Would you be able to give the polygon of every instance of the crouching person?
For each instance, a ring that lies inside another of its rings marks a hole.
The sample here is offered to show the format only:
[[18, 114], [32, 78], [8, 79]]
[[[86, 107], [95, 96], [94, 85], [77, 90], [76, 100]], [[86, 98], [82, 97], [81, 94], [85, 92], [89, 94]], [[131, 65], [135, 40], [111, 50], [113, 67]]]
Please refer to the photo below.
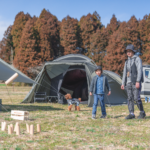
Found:
[[128, 103], [129, 115], [124, 119], [131, 119], [135, 118], [134, 111], [134, 101], [136, 102], [137, 106], [140, 111], [140, 116], [139, 114], [138, 119], [146, 118], [145, 117], [146, 115], [144, 110], [142, 102], [140, 96], [141, 89], [142, 75], [142, 62], [140, 58], [138, 56], [134, 55], [136, 51], [135, 49], [134, 51], [134, 46], [131, 44], [129, 44], [126, 48], [125, 53], [127, 54], [128, 58], [126, 62], [125, 63], [123, 74], [122, 84], [121, 89], [124, 90], [126, 85], [128, 99]]
[[104, 99], [105, 92], [105, 88], [106, 86], [109, 92], [108, 95], [112, 94], [111, 93], [111, 89], [108, 83], [108, 81], [106, 77], [107, 76], [102, 75], [102, 68], [101, 66], [97, 66], [95, 70], [96, 76], [94, 76], [91, 82], [90, 89], [90, 95], [94, 94], [92, 95], [94, 95], [94, 100], [92, 114], [92, 119], [95, 119], [96, 118], [96, 114], [98, 102], [99, 99], [100, 101], [102, 116], [99, 118], [105, 118], [106, 116], [106, 111]]

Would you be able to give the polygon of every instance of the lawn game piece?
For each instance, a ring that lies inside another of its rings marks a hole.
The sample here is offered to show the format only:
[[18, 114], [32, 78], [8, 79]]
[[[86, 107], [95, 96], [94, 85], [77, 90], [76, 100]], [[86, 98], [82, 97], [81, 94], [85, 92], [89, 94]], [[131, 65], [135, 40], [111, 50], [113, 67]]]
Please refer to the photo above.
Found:
[[16, 126], [16, 135], [20, 135], [20, 127], [18, 123]]
[[5, 81], [6, 86], [7, 85], [17, 78], [18, 77], [18, 73], [15, 73], [14, 75], [10, 77], [7, 81]]
[[12, 131], [13, 134], [14, 128], [13, 124], [10, 124]]
[[14, 129], [14, 132], [16, 132], [16, 129], [18, 125], [18, 123], [17, 121]]
[[34, 126], [32, 125], [30, 125], [30, 134], [33, 135], [34, 133]]
[[40, 124], [37, 124], [37, 132], [41, 132], [41, 128]]
[[30, 133], [30, 128], [29, 124], [26, 124], [27, 132], [28, 133]]
[[18, 120], [28, 120], [29, 118], [29, 112], [27, 111], [11, 110], [11, 118]]
[[7, 126], [6, 122], [1, 123], [3, 124], [2, 127], [2, 131], [5, 131], [6, 130], [6, 126]]
[[9, 135], [12, 134], [12, 128], [9, 124], [8, 126], [8, 133]]

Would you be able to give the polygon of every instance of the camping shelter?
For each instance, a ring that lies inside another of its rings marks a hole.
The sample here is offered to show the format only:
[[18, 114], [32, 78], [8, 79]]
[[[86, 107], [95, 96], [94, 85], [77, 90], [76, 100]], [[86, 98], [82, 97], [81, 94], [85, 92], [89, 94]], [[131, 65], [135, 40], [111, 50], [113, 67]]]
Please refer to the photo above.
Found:
[[[34, 92], [46, 92], [47, 96], [58, 96], [58, 102], [60, 103], [64, 103], [66, 102], [62, 95], [64, 95], [69, 92], [72, 96], [73, 98], [77, 98], [81, 97], [82, 101], [83, 102], [87, 101], [88, 106], [92, 106], [93, 104], [93, 96], [89, 96], [88, 92], [89, 88], [92, 78], [95, 74], [94, 72], [96, 65], [92, 60], [85, 56], [80, 54], [69, 54], [56, 59], [50, 62], [47, 62], [41, 71], [36, 78], [32, 88], [23, 101], [23, 103], [30, 103], [34, 101]], [[110, 104], [114, 105], [121, 104], [125, 104], [126, 102], [127, 97], [126, 92], [120, 89], [121, 83], [121, 78], [116, 74], [110, 71], [103, 71], [103, 74], [107, 76], [109, 84], [110, 84], [112, 90], [112, 94], [108, 98], [105, 94], [105, 100], [106, 104]]]
[[19, 76], [13, 81], [15, 82], [19, 82], [28, 83], [32, 83], [33, 85], [34, 81], [18, 70], [1, 59], [0, 60], [0, 80], [6, 81], [6, 80], [16, 73], [18, 73]]

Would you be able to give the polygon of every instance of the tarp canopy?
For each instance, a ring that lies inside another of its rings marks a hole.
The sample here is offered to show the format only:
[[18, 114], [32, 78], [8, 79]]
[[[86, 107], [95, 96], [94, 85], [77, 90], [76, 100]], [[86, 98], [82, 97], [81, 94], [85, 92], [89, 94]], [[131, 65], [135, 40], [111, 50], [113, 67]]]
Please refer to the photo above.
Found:
[[0, 60], [0, 80], [6, 81], [6, 80], [16, 73], [18, 73], [19, 76], [14, 80], [14, 82], [18, 82], [29, 83], [34, 83], [34, 81], [18, 70], [1, 59]]
[[[34, 101], [34, 93], [37, 92], [46, 92], [47, 96], [58, 96], [58, 102], [60, 103], [64, 103], [66, 102], [63, 96], [64, 95], [69, 92], [72, 96], [74, 98], [78, 98], [80, 97], [84, 102], [87, 101], [88, 106], [92, 106], [94, 101], [93, 96], [89, 96], [89, 89], [92, 78], [95, 74], [94, 72], [96, 65], [92, 60], [87, 57], [83, 55], [77, 54], [69, 54], [50, 62], [47, 62], [37, 77], [36, 76], [35, 82], [30, 92], [28, 93], [23, 102], [26, 103], [30, 103]], [[108, 77], [107, 78], [112, 90], [112, 94], [108, 97], [106, 92], [105, 96], [105, 100], [106, 104], [116, 105], [121, 104], [126, 104], [127, 96], [126, 91], [121, 90], [120, 85], [121, 87], [121, 77], [116, 74], [110, 71], [103, 70], [103, 74]]]

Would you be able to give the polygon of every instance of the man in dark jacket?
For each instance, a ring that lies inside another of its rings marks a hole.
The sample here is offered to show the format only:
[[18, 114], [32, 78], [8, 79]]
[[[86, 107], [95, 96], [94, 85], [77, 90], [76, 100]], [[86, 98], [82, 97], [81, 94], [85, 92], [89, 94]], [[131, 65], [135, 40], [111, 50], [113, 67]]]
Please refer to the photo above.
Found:
[[123, 90], [125, 89], [125, 85], [126, 86], [128, 98], [128, 103], [129, 115], [124, 119], [131, 119], [135, 118], [134, 111], [134, 101], [136, 102], [138, 107], [140, 111], [140, 116], [139, 114], [138, 119], [141, 119], [145, 117], [146, 115], [144, 111], [142, 102], [140, 96], [141, 89], [142, 75], [142, 61], [139, 57], [135, 55], [136, 50], [134, 50], [134, 46], [131, 44], [129, 44], [126, 48], [125, 53], [127, 54], [128, 58], [125, 64], [123, 72], [123, 76], [121, 88]]
[[102, 68], [101, 66], [97, 66], [95, 70], [95, 72], [97, 75], [93, 77], [92, 82], [91, 80], [90, 91], [90, 95], [94, 94], [94, 101], [92, 115], [92, 119], [95, 119], [96, 118], [96, 114], [98, 102], [99, 99], [100, 101], [101, 108], [102, 114], [103, 115], [99, 118], [105, 118], [106, 116], [106, 112], [104, 100], [105, 88], [106, 86], [109, 92], [108, 95], [112, 94], [111, 93], [111, 90], [109, 85], [108, 82], [107, 78], [103, 75], [102, 74]]

